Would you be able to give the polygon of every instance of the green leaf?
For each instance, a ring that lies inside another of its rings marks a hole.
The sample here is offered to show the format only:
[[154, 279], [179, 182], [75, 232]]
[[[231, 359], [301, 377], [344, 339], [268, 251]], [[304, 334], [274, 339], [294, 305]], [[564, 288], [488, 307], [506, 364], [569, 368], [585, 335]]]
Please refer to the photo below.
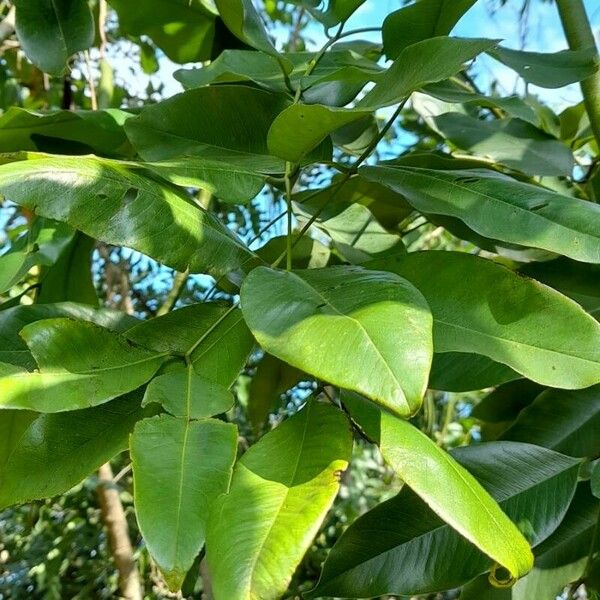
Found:
[[548, 287], [523, 277], [492, 261], [460, 252], [429, 252], [409, 254], [388, 259], [388, 268], [405, 278], [423, 293], [431, 309], [434, 320], [434, 346], [437, 352], [463, 352], [480, 354], [507, 365], [524, 376], [543, 385], [569, 389], [585, 388], [600, 382], [600, 325], [574, 302]]
[[77, 320], [93, 322], [100, 326], [116, 331], [122, 331], [132, 326], [138, 320], [133, 317], [120, 312], [108, 309], [95, 309], [89, 306], [81, 305], [69, 302], [50, 304], [19, 305], [0, 312], [0, 361], [11, 363], [32, 370], [36, 368], [36, 363], [23, 339], [19, 335], [20, 331], [28, 324], [39, 320], [57, 317], [66, 317]]
[[571, 150], [563, 143], [533, 126], [519, 119], [497, 119], [493, 121], [486, 121], [458, 113], [450, 112], [433, 118], [436, 127], [447, 140], [459, 148], [477, 156], [487, 157], [497, 162], [531, 175], [563, 175], [570, 176], [574, 166], [574, 159]]
[[553, 449], [564, 454], [579, 457], [596, 457], [600, 455], [600, 397], [600, 386], [595, 386], [587, 389], [570, 392], [562, 390], [547, 390], [542, 393], [520, 413], [515, 422], [503, 434], [501, 439], [526, 442]]
[[237, 37], [244, 42], [253, 47], [269, 54], [278, 55], [277, 51], [272, 44], [266, 31], [261, 17], [255, 8], [251, 0], [214, 0], [217, 9], [227, 28]]
[[54, 318], [29, 324], [20, 332], [41, 369], [32, 373], [24, 371], [0, 377], [0, 408], [30, 409], [50, 413], [74, 410], [98, 405], [137, 388], [149, 380], [161, 365], [164, 356], [134, 345], [122, 336], [91, 323], [61, 318]]
[[[574, 498], [564, 519], [557, 530], [535, 550], [536, 557], [535, 566], [529, 575], [516, 583], [513, 589], [513, 600], [554, 600], [568, 583], [579, 580], [584, 574], [589, 552], [592, 546], [594, 530], [599, 516], [600, 504], [590, 493], [589, 485], [585, 482], [579, 484]], [[596, 550], [600, 549], [596, 539]]]
[[396, 193], [402, 194], [414, 208], [425, 214], [442, 215], [459, 219], [476, 233], [491, 239], [555, 252], [583, 262], [600, 263], [600, 205], [559, 194], [538, 186], [520, 182], [496, 173], [473, 170], [442, 171], [409, 167], [368, 167], [360, 168], [361, 175], [369, 180], [387, 186]]
[[454, 352], [434, 353], [428, 387], [433, 389], [454, 392], [464, 392], [483, 389], [516, 379], [520, 378], [519, 374], [506, 365], [492, 360], [485, 356], [470, 353]]
[[266, 354], [259, 363], [250, 385], [247, 411], [249, 420], [255, 433], [259, 433], [262, 429], [269, 414], [276, 408], [282, 395], [296, 385], [303, 377], [303, 372], [268, 354]]
[[221, 161], [213, 161], [198, 157], [183, 157], [163, 161], [142, 163], [144, 166], [170, 182], [180, 186], [197, 187], [208, 191], [225, 202], [240, 203], [245, 203], [256, 197], [265, 184], [266, 176], [241, 166]]
[[402, 50], [389, 69], [379, 76], [374, 87], [356, 106], [360, 109], [382, 107], [397, 103], [408, 96], [414, 91], [427, 84], [443, 80], [461, 71], [465, 62], [471, 60], [481, 53], [497, 45], [495, 40], [479, 39], [453, 38], [440, 36], [422, 41], [411, 45]]
[[117, 11], [120, 28], [125, 32], [136, 36], [148, 35], [161, 50], [174, 62], [181, 63], [207, 60], [212, 58], [219, 45], [219, 36], [215, 30], [216, 13], [208, 0], [146, 0], [132, 3], [128, 0], [109, 0], [110, 5]]
[[600, 499], [600, 462], [596, 462], [596, 464], [592, 473], [591, 480], [591, 488], [592, 492], [595, 497]]
[[309, 3], [303, 2], [302, 4], [306, 6], [313, 16], [323, 23], [326, 28], [330, 28], [350, 18], [355, 11], [366, 1], [364, 0], [330, 0], [326, 10], [316, 10]]
[[[344, 533], [327, 558], [319, 584], [310, 596], [370, 597], [388, 594], [413, 595], [445, 590], [460, 586], [491, 567], [491, 561], [437, 516], [407, 487], [397, 496], [381, 504], [355, 521]], [[512, 442], [493, 442], [453, 450], [450, 454], [483, 485], [513, 522], [521, 525], [532, 544], [536, 545], [549, 536], [563, 519], [575, 490], [579, 461], [542, 448]], [[450, 501], [452, 496], [440, 486], [439, 491]], [[425, 556], [427, 560], [415, 559]]]
[[574, 300], [597, 319], [600, 319], [600, 266], [591, 264], [584, 264], [562, 257], [551, 261], [543, 262], [535, 262], [523, 265], [519, 270], [522, 274], [533, 278], [559, 291]]
[[76, 52], [90, 48], [94, 41], [94, 23], [88, 4], [85, 0], [15, 0], [16, 14], [15, 29], [22, 49], [29, 60], [41, 70], [52, 75], [61, 75], [66, 71], [68, 59]]
[[47, 114], [12, 106], [0, 117], [0, 152], [36, 151], [66, 154], [87, 154], [94, 153], [109, 156], [131, 157], [132, 150], [123, 128], [125, 121], [133, 115], [117, 108], [98, 111], [55, 111]]
[[408, 422], [376, 409], [356, 395], [344, 394], [341, 399], [368, 437], [378, 445], [383, 456], [401, 479], [442, 519], [482, 551], [509, 571], [514, 578], [521, 577], [532, 568], [533, 558], [528, 542], [493, 499], [471, 474], [425, 434]]
[[140, 529], [150, 553], [158, 565], [170, 589], [174, 592], [180, 588], [197, 555], [203, 546], [208, 517], [217, 497], [228, 490], [237, 447], [237, 429], [235, 425], [211, 419], [194, 421], [163, 415], [143, 420], [136, 424], [130, 443], [134, 480], [135, 509]]
[[38, 415], [25, 411], [0, 410], [0, 431], [8, 426], [12, 432], [12, 440], [2, 437], [0, 460], [0, 508], [64, 493], [113, 457], [127, 448], [128, 437], [136, 421], [142, 417], [139, 394], [132, 394], [114, 400], [102, 406], [62, 413]]
[[429, 38], [448, 35], [459, 20], [477, 0], [422, 0], [409, 6], [404, 7], [389, 14], [384, 20], [382, 30], [384, 50], [388, 58], [395, 59], [407, 46]]
[[558, 88], [581, 81], [597, 72], [600, 65], [597, 60], [597, 52], [592, 48], [581, 50], [566, 50], [554, 53], [540, 53], [516, 50], [501, 47], [497, 47], [487, 53], [491, 56], [517, 72], [526, 82], [545, 88]]
[[[158, 161], [189, 155], [200, 156], [213, 161], [220, 161], [255, 171], [271, 173], [285, 172], [284, 161], [271, 155], [267, 146], [267, 133], [278, 114], [292, 103], [287, 96], [245, 86], [228, 85], [193, 89], [143, 109], [139, 115], [129, 120], [126, 125], [126, 132], [135, 148], [146, 161]], [[331, 147], [323, 146], [318, 157], [330, 158]], [[190, 121], [189, 114], [194, 114], [195, 118]], [[202, 112], [197, 111], [197, 106], [202, 106]], [[252, 127], [248, 127], [249, 118], [252, 122]]]
[[244, 321], [241, 311], [218, 303], [197, 303], [171, 312], [163, 316], [140, 323], [127, 331], [127, 338], [135, 343], [160, 353], [177, 354], [188, 354], [196, 375], [221, 385], [226, 388], [230, 388], [236, 380], [254, 346], [254, 339]]
[[168, 412], [177, 417], [184, 417], [194, 419], [199, 419], [216, 415], [226, 412], [233, 406], [234, 400], [233, 395], [225, 387], [197, 375], [191, 365], [185, 369], [163, 374], [153, 379], [147, 387], [143, 401], [143, 405], [151, 403], [161, 404]]
[[404, 280], [392, 274], [351, 267], [335, 267], [292, 272], [286, 272], [260, 267], [248, 274], [241, 288], [241, 301], [244, 318], [259, 343], [267, 352], [308, 373], [333, 384], [359, 392], [402, 417], [413, 414], [419, 409], [426, 386], [431, 360], [431, 317], [426, 303], [419, 292]]
[[16, 162], [0, 166], [0, 194], [40, 215], [66, 222], [90, 236], [110, 244], [129, 246], [180, 271], [209, 272], [217, 276], [239, 268], [254, 256], [218, 219], [193, 203], [183, 191], [146, 171], [127, 163], [94, 157], [65, 157], [54, 156], [28, 161]]
[[536, 397], [546, 389], [543, 386], [525, 379], [520, 379], [502, 384], [482, 399], [472, 410], [471, 416], [489, 423], [496, 423], [511, 422], [515, 420], [520, 412], [534, 401]]
[[310, 546], [338, 491], [341, 474], [347, 467], [352, 447], [352, 440], [347, 421], [341, 412], [329, 405], [310, 401], [304, 409], [267, 434], [244, 454], [235, 467], [230, 492], [218, 501], [211, 515], [207, 536], [207, 558], [215, 597], [231, 600], [276, 600], [284, 593], [296, 567]]
[[297, 162], [332, 132], [355, 121], [363, 119], [378, 108], [397, 103], [408, 97], [411, 93], [426, 84], [445, 79], [462, 69], [463, 63], [494, 45], [494, 41], [439, 37], [423, 41], [405, 49], [387, 71], [371, 77], [377, 84], [357, 103], [356, 108], [339, 108], [316, 104], [295, 104], [282, 111], [274, 121], [268, 135], [268, 144], [270, 152], [287, 160]]

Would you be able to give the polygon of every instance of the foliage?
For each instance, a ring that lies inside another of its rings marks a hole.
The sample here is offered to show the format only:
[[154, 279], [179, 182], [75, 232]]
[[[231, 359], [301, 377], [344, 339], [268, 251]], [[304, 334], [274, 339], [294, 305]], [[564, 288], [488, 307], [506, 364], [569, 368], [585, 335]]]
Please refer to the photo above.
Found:
[[[557, 2], [570, 49], [548, 55], [500, 47], [498, 40], [449, 36], [474, 1], [419, 0], [390, 13], [377, 30], [383, 44], [363, 40], [346, 27], [362, 0], [267, 2], [261, 10], [250, 0], [121, 1], [18, 0], [0, 24], [6, 52], [1, 62], [0, 191], [8, 218], [0, 271], [0, 441], [1, 575], [0, 598], [24, 598], [28, 590], [45, 597], [107, 597], [123, 585], [123, 570], [114, 552], [116, 573], [85, 564], [84, 548], [108, 561], [109, 547], [99, 528], [85, 528], [84, 520], [98, 521], [93, 473], [111, 459], [123, 467], [118, 485], [149, 597], [213, 597], [217, 600], [267, 600], [290, 596], [359, 598], [395, 594], [552, 600], [564, 589], [598, 595], [599, 520], [600, 279], [600, 62], [581, 0]], [[580, 82], [584, 101], [557, 114], [531, 95], [504, 97], [478, 89], [470, 75], [472, 61], [486, 53], [531, 84], [552, 89]], [[109, 58], [113, 49], [119, 61], [131, 52], [145, 73], [155, 72], [163, 54], [183, 65], [175, 75], [186, 91], [167, 97], [151, 85], [143, 95], [118, 82]], [[323, 26], [326, 42], [315, 52], [307, 51], [307, 30]], [[279, 22], [291, 28], [287, 44], [273, 35]], [[405, 152], [397, 141], [409, 131], [417, 138]], [[30, 569], [12, 560], [19, 555], [38, 564]]]

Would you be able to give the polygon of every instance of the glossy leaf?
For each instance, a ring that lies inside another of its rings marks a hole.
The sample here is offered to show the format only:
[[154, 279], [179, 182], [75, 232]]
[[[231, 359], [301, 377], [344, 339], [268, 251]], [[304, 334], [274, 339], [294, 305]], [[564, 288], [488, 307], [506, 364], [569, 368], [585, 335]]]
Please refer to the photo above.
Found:
[[422, 252], [389, 259], [388, 269], [406, 278], [423, 293], [431, 309], [434, 320], [434, 345], [437, 352], [468, 352], [480, 354], [507, 365], [528, 378], [544, 385], [569, 389], [585, 388], [600, 382], [600, 325], [572, 301], [546, 286], [525, 278], [494, 262], [465, 253], [453, 252]]
[[343, 402], [368, 437], [378, 445], [384, 458], [399, 476], [435, 513], [478, 548], [505, 568], [516, 578], [521, 577], [532, 568], [533, 558], [528, 542], [488, 493], [472, 475], [424, 433], [406, 421], [376, 409], [357, 396], [348, 394], [342, 396]]
[[510, 167], [531, 175], [570, 175], [574, 166], [573, 154], [565, 144], [520, 119], [497, 119], [493, 121], [487, 121], [456, 113], [450, 112], [433, 118], [436, 127], [446, 139], [459, 148], [477, 156], [483, 156]]
[[[194, 89], [172, 97], [158, 104], [146, 107], [138, 116], [129, 120], [126, 126], [127, 133], [134, 146], [145, 160], [154, 161], [166, 160], [185, 155], [192, 155], [235, 164], [241, 167], [262, 172], [284, 172], [284, 164], [282, 160], [270, 155], [267, 145], [267, 133], [278, 114], [292, 103], [287, 96], [244, 86], [229, 85]], [[322, 156], [327, 158], [331, 151], [324, 147]], [[252, 127], [248, 127], [248, 114], [252, 114]], [[203, 106], [202, 112], [195, 113], [197, 106]], [[188, 119], [191, 113], [197, 114], [193, 120]]]
[[179, 370], [161, 375], [153, 379], [147, 387], [144, 397], [143, 404], [156, 403], [161, 405], [171, 414], [177, 417], [200, 419], [226, 412], [233, 406], [234, 400], [233, 395], [224, 387], [195, 374], [193, 367], [189, 366], [184, 370]]
[[181, 271], [210, 272], [216, 275], [237, 269], [253, 260], [253, 254], [213, 216], [192, 202], [183, 191], [139, 168], [126, 163], [93, 157], [56, 157], [11, 163], [0, 166], [0, 194], [39, 215], [65, 222], [89, 235], [104, 242], [131, 247]]
[[600, 390], [600, 386], [594, 386], [588, 389], [569, 392], [562, 390], [547, 390], [539, 395], [532, 403], [525, 407], [511, 427], [502, 435], [502, 439], [526, 442], [553, 449], [564, 454], [579, 457], [596, 457], [600, 455]]
[[350, 430], [344, 414], [329, 405], [311, 401], [302, 410], [262, 438], [243, 455], [236, 465], [229, 493], [218, 501], [211, 515], [207, 537], [207, 558], [215, 597], [233, 600], [276, 600], [284, 593], [295, 569], [314, 538], [339, 489], [341, 473], [347, 468], [352, 446]]
[[218, 48], [219, 44], [216, 28], [216, 13], [208, 0], [146, 0], [142, 3], [133, 3], [128, 0], [109, 0], [110, 5], [116, 10], [119, 18], [119, 25], [125, 32], [136, 36], [148, 35], [161, 50], [173, 61], [182, 63], [209, 60]]
[[214, 3], [220, 15], [228, 29], [237, 37], [244, 42], [253, 47], [264, 52], [272, 54], [278, 54], [268, 36], [260, 16], [254, 6], [251, 0], [214, 0]]
[[454, 392], [465, 392], [487, 388], [520, 378], [519, 374], [506, 365], [492, 360], [488, 357], [476, 354], [459, 352], [445, 352], [434, 354], [428, 387], [433, 389]]
[[16, 14], [15, 28], [22, 49], [31, 62], [44, 72], [54, 75], [61, 75], [66, 71], [68, 59], [78, 51], [85, 50], [92, 46], [94, 39], [94, 23], [88, 3], [84, 0], [15, 0]]
[[[127, 448], [128, 437], [136, 421], [142, 417], [139, 395], [134, 393], [114, 400], [102, 406], [62, 413], [38, 415], [25, 411], [0, 410], [0, 431], [8, 422], [13, 435], [10, 441], [3, 437], [0, 461], [0, 508], [37, 499], [45, 498], [64, 493], [113, 457]], [[20, 421], [17, 428], [15, 418]]]
[[245, 203], [257, 196], [265, 184], [266, 176], [238, 165], [219, 161], [213, 161], [197, 157], [184, 157], [176, 159], [154, 162], [144, 162], [144, 166], [172, 183], [182, 186], [198, 187], [212, 193], [218, 198], [227, 202], [240, 203]]
[[237, 378], [254, 346], [254, 340], [244, 321], [240, 310], [217, 303], [197, 303], [171, 312], [163, 316], [139, 323], [127, 331], [127, 338], [135, 343], [151, 349], [158, 353], [181, 354], [188, 354], [196, 375], [230, 389]]
[[36, 363], [24, 340], [19, 335], [20, 331], [28, 324], [39, 320], [60, 317], [70, 318], [76, 320], [93, 322], [100, 326], [116, 331], [121, 331], [132, 326], [138, 320], [133, 317], [117, 311], [106, 309], [95, 309], [89, 306], [68, 302], [49, 304], [19, 305], [0, 312], [0, 361], [14, 364], [32, 370], [36, 368]]
[[594, 496], [600, 499], [600, 462], [596, 462], [591, 478], [591, 490]]
[[[381, 504], [355, 521], [342, 536], [327, 558], [319, 584], [310, 596], [369, 597], [387, 594], [416, 595], [458, 587], [491, 567], [491, 561], [466, 540], [442, 521], [409, 488], [404, 488], [398, 496]], [[578, 461], [549, 450], [529, 445], [507, 442], [494, 442], [452, 450], [452, 456], [477, 479], [497, 501], [514, 523], [520, 524], [534, 547], [549, 536], [561, 522], [572, 499], [577, 479]]]
[[241, 301], [244, 318], [260, 345], [269, 353], [308, 373], [336, 385], [359, 392], [395, 413], [404, 416], [414, 414], [421, 404], [431, 362], [431, 319], [427, 305], [418, 291], [405, 281], [391, 274], [350, 267], [336, 267], [292, 272], [286, 272], [260, 267], [249, 273], [241, 288]]
[[94, 153], [110, 156], [120, 156], [129, 157], [132, 151], [123, 128], [124, 123], [132, 114], [116, 109], [110, 109], [98, 111], [70, 111], [64, 110], [47, 113], [43, 113], [12, 106], [0, 117], [0, 152], [34, 151], [49, 152], [57, 152], [63, 154], [85, 154]]
[[514, 180], [496, 173], [478, 171], [440, 171], [410, 167], [369, 167], [362, 167], [360, 171], [365, 178], [387, 186], [394, 191], [403, 195], [414, 208], [425, 214], [443, 215], [459, 219], [475, 232], [490, 239], [551, 251], [583, 262], [600, 263], [600, 240], [598, 224], [600, 220], [600, 208], [597, 204], [562, 195], [544, 188]]
[[7, 408], [28, 409], [50, 413], [74, 410], [98, 405], [137, 388], [149, 380], [158, 369], [163, 361], [164, 356], [134, 345], [121, 335], [87, 322], [80, 322], [62, 318], [54, 318], [29, 324], [20, 332], [36, 360], [40, 370], [32, 373], [23, 371], [0, 377], [0, 407]]
[[203, 545], [209, 513], [217, 497], [228, 490], [237, 448], [237, 429], [235, 425], [211, 419], [193, 421], [163, 415], [143, 420], [136, 424], [130, 443], [133, 468], [136, 513], [141, 532], [151, 555], [157, 563], [171, 591], [178, 590]]
[[448, 35], [459, 20], [477, 0], [422, 0], [411, 5], [404, 7], [389, 14], [384, 21], [382, 30], [384, 50], [388, 58], [396, 58], [407, 46], [432, 37]]
[[502, 47], [498, 47], [487, 53], [515, 71], [529, 83], [545, 88], [558, 88], [581, 81], [597, 72], [599, 67], [596, 57], [596, 53], [592, 49], [578, 50], [566, 50], [554, 53], [541, 53], [516, 50]]

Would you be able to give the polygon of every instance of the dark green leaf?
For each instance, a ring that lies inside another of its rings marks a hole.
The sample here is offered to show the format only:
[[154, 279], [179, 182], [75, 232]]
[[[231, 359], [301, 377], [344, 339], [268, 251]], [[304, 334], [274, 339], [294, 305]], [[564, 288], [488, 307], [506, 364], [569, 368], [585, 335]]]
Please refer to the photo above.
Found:
[[388, 58], [396, 58], [407, 46], [432, 37], [448, 35], [459, 20], [477, 0], [422, 0], [409, 6], [404, 7], [388, 15], [384, 21], [382, 30], [384, 50]]
[[[491, 567], [491, 561], [440, 519], [406, 487], [394, 498], [383, 503], [354, 522], [336, 544], [326, 560], [320, 582], [310, 596], [370, 597], [387, 594], [414, 595], [458, 587]], [[454, 450], [451, 455], [476, 477], [487, 491], [494, 497], [511, 520], [520, 525], [533, 545], [540, 543], [556, 529], [566, 512], [575, 490], [579, 461], [539, 447], [511, 442], [493, 442]]]
[[459, 219], [475, 232], [487, 238], [555, 252], [583, 262], [600, 263], [600, 205], [559, 194], [538, 186], [519, 182], [503, 175], [482, 170], [464, 171], [442, 171], [409, 167], [398, 167], [392, 168], [367, 166], [360, 169], [362, 176], [383, 185], [404, 196], [414, 208], [426, 214], [443, 215]]
[[352, 440], [347, 421], [341, 412], [329, 405], [310, 401], [304, 409], [267, 434], [244, 454], [235, 467], [230, 492], [218, 501], [210, 519], [207, 536], [207, 556], [215, 597], [236, 600], [259, 598], [263, 600], [276, 600], [284, 593], [295, 569], [312, 542], [339, 489], [341, 475], [347, 467], [352, 447]]
[[77, 52], [88, 49], [94, 43], [94, 24], [91, 12], [86, 0], [15, 0], [16, 14], [15, 28], [22, 49], [30, 61], [43, 71], [53, 75], [61, 75], [66, 71], [68, 59]]
[[[0, 507], [53, 496], [64, 493], [117, 454], [126, 449], [129, 435], [136, 421], [142, 417], [139, 394], [130, 394], [98, 407], [55, 414], [36, 415], [27, 411], [0, 410], [0, 432], [8, 423], [13, 433], [12, 442], [2, 437], [2, 452], [0, 460]], [[20, 420], [17, 427], [15, 419]]]
[[515, 71], [529, 83], [545, 88], [559, 88], [582, 80], [592, 75], [598, 71], [599, 66], [595, 49], [575, 50], [567, 50], [554, 53], [541, 53], [516, 50], [498, 47], [487, 53]]
[[399, 415], [407, 416], [415, 413], [420, 406], [427, 382], [431, 359], [431, 319], [427, 305], [418, 291], [404, 280], [391, 274], [352, 267], [337, 267], [291, 272], [275, 271], [264, 266], [253, 270], [244, 281], [241, 291], [242, 310], [247, 323], [259, 343], [266, 351], [298, 368], [333, 384], [359, 392]]
[[587, 389], [569, 392], [564, 390], [548, 390], [542, 393], [520, 413], [514, 424], [502, 434], [502, 439], [526, 442], [553, 449], [564, 454], [579, 457], [596, 457], [600, 455], [600, 386], [595, 386]]
[[429, 252], [409, 254], [388, 259], [388, 269], [407, 279], [424, 294], [434, 316], [434, 345], [436, 352], [463, 352], [481, 354], [509, 366], [526, 377], [544, 385], [569, 389], [585, 388], [600, 382], [600, 325], [574, 302], [552, 289], [515, 273], [505, 267], [486, 259], [459, 252]]

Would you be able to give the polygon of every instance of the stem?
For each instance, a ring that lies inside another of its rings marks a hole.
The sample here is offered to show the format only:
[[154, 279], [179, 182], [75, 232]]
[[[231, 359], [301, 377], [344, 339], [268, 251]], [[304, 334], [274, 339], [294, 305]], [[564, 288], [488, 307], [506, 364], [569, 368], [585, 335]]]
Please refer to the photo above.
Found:
[[[584, 7], [583, 0], [557, 0], [557, 5], [564, 32], [571, 50], [582, 50], [592, 48], [595, 52], [595, 59], [597, 63], [600, 59], [591, 26]], [[580, 82], [585, 106], [598, 147], [600, 148], [600, 72], [597, 72]]]
[[120, 594], [125, 600], [142, 600], [141, 584], [133, 553], [132, 545], [130, 540], [126, 516], [117, 491], [114, 486], [112, 468], [108, 462], [98, 470], [98, 480], [97, 493], [103, 520], [106, 527], [109, 544], [113, 560], [117, 569]]
[[180, 296], [183, 289], [184, 288], [188, 278], [188, 270], [184, 272], [176, 272], [174, 276], [172, 287], [167, 296], [164, 302], [156, 312], [156, 317], [161, 316], [166, 314], [172, 310]]
[[293, 218], [292, 207], [292, 190], [291, 175], [292, 165], [290, 162], [286, 162], [285, 173], [285, 196], [287, 207], [287, 226], [286, 249], [286, 271], [292, 271], [292, 252], [293, 248], [292, 241], [292, 222]]

